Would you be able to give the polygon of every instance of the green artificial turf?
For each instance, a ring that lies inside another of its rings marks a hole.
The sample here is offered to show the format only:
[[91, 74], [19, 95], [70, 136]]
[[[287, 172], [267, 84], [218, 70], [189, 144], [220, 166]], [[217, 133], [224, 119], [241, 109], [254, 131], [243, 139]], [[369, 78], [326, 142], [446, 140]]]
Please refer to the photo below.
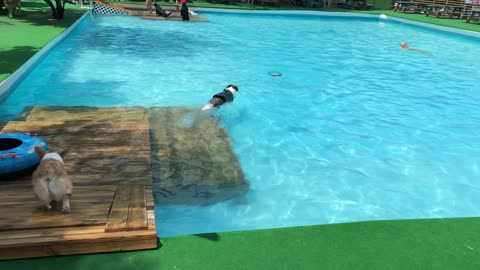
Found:
[[87, 10], [81, 10], [79, 6], [67, 4], [63, 20], [59, 20], [56, 24], [49, 24], [47, 19], [52, 18], [51, 14], [51, 10], [47, 4], [40, 0], [26, 0], [22, 2], [22, 15], [15, 18], [9, 18], [5, 7], [0, 13], [0, 81], [4, 80], [43, 47], [49, 42], [74, 23]]
[[267, 269], [278, 270], [309, 269], [316, 270], [320, 269], [387, 270], [480, 270], [480, 218], [464, 218], [462, 219], [441, 219], [364, 222], [265, 230], [182, 236], [163, 239], [161, 248], [156, 250], [70, 256], [6, 261], [0, 262], [0, 269], [5, 270], [33, 269], [37, 270], [66, 269], [73, 270], [96, 269], [141, 269], [212, 270]]

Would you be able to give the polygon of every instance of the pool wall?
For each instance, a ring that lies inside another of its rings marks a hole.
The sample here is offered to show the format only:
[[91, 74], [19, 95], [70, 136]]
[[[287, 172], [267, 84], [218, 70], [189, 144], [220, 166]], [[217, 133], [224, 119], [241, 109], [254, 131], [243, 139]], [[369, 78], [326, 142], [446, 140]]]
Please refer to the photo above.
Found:
[[0, 102], [4, 101], [8, 96], [25, 77], [49, 52], [53, 48], [60, 42], [70, 34], [77, 26], [80, 23], [88, 16], [91, 11], [88, 11], [78, 20], [54, 39], [48, 43], [33, 56], [24, 64], [11, 75], [6, 79], [2, 82], [0, 82]]

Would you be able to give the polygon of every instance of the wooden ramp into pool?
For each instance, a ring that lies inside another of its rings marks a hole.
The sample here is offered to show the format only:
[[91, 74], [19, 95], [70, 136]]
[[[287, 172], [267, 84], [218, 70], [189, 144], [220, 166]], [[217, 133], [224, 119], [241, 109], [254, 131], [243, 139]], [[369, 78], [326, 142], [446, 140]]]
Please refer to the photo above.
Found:
[[74, 188], [71, 204], [71, 214], [62, 214], [58, 209], [47, 212], [37, 209], [37, 202], [32, 191], [30, 174], [0, 180], [0, 259], [7, 259], [144, 249], [157, 248], [157, 239], [153, 206], [149, 124], [146, 110], [140, 107], [118, 108], [58, 107], [34, 107], [26, 112], [24, 121], [8, 122], [0, 133], [17, 132], [27, 132], [43, 138], [52, 149], [63, 149], [68, 150], [65, 160], [66, 167], [74, 182]]
[[231, 146], [231, 139], [226, 130], [220, 124], [220, 120], [213, 118], [211, 114], [200, 110], [177, 107], [157, 107], [148, 109], [151, 135], [153, 183], [156, 195], [155, 202], [160, 203], [199, 204], [209, 204], [233, 198], [241, 198], [249, 189], [249, 182], [245, 177], [239, 162]]

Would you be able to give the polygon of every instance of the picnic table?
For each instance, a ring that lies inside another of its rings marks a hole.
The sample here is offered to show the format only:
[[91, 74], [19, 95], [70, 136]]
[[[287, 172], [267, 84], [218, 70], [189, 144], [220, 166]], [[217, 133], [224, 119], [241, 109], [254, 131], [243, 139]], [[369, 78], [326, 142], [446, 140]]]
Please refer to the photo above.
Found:
[[478, 14], [479, 20], [480, 22], [480, 10], [478, 9], [476, 10], [471, 10], [471, 12], [469, 16], [467, 17], [467, 21], [465, 22], [469, 23], [473, 18], [475, 14]]
[[400, 11], [405, 12], [408, 10], [413, 10], [415, 14], [416, 13], [426, 10], [427, 4], [423, 2], [409, 1], [395, 1], [395, 3], [393, 11], [395, 11], [402, 10]]
[[[462, 14], [465, 7], [462, 5], [448, 5], [444, 8], [448, 11], [445, 12], [445, 14], [449, 14], [449, 18], [451, 19], [455, 14], [460, 20], [460, 17]], [[437, 13], [437, 17], [441, 16], [439, 15], [441, 14]]]
[[428, 3], [427, 8], [425, 15], [428, 16], [434, 12], [435, 14], [441, 9], [445, 7], [445, 4], [429, 4]]
[[442, 15], [447, 15], [450, 19], [454, 16], [457, 16], [459, 19], [463, 13], [464, 7], [463, 5], [450, 5], [446, 4], [448, 5], [429, 5], [427, 11], [426, 16], [428, 16], [433, 13], [437, 16], [435, 17], [439, 17]]
[[367, 0], [339, 0], [337, 3], [337, 7], [341, 8], [356, 9], [365, 9], [365, 10], [370, 8], [373, 7], [373, 4], [369, 4], [368, 5]]

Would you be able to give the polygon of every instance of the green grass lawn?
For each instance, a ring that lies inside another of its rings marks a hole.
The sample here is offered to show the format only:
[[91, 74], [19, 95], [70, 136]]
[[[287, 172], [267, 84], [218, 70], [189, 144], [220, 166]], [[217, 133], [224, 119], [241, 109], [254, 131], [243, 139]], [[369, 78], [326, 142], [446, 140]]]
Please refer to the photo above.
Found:
[[22, 15], [16, 18], [9, 18], [5, 7], [0, 13], [0, 81], [3, 81], [44, 46], [49, 42], [74, 23], [87, 10], [81, 10], [79, 6], [67, 4], [64, 19], [55, 24], [49, 24], [47, 19], [52, 18], [51, 14], [51, 10], [47, 4], [40, 0], [27, 0], [22, 2]]

